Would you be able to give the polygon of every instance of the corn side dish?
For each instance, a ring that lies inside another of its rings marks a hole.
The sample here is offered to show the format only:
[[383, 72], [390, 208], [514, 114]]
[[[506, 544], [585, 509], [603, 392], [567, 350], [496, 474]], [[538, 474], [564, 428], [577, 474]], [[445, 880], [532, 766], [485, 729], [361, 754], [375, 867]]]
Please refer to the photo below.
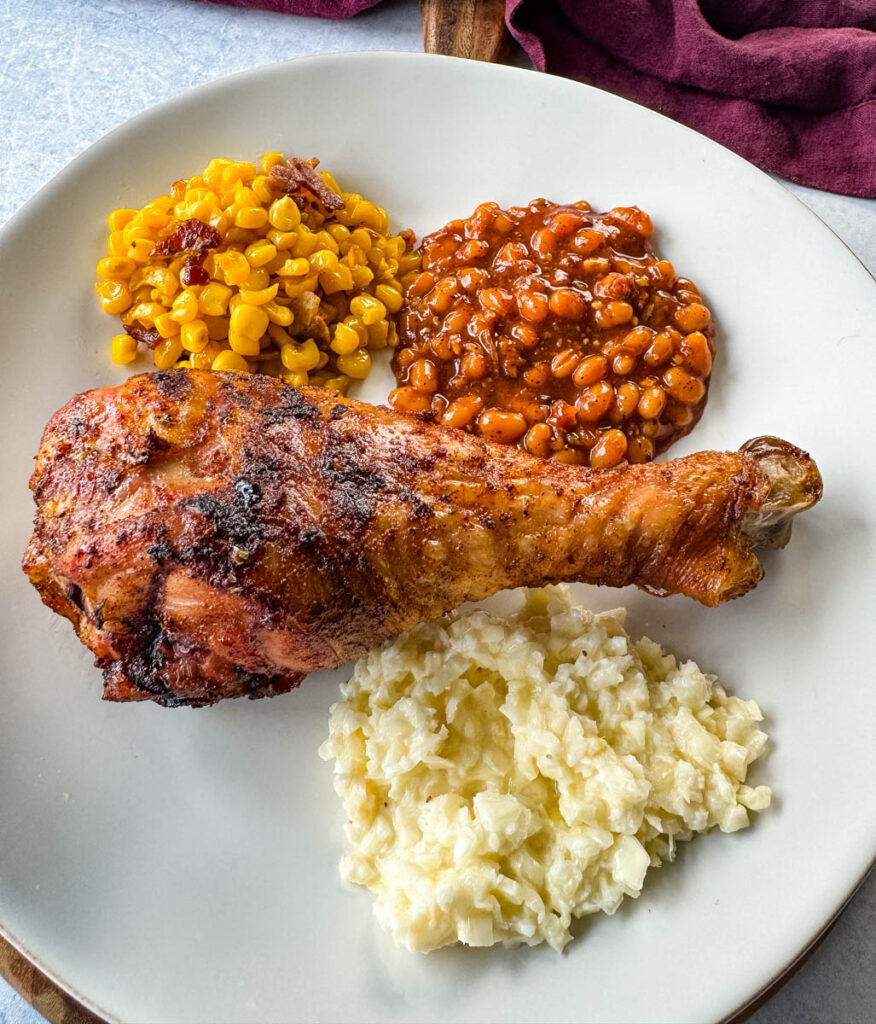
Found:
[[421, 626], [360, 660], [330, 715], [329, 736], [319, 753], [335, 762], [335, 787], [345, 808], [350, 849], [341, 862], [342, 878], [370, 889], [378, 922], [399, 944], [412, 950], [429, 950], [459, 941], [474, 946], [546, 942], [559, 951], [569, 942], [572, 919], [597, 911], [614, 914], [625, 895], [639, 896], [648, 868], [673, 857], [677, 842], [716, 826], [727, 833], [749, 825], [748, 811], [767, 808], [770, 789], [745, 785], [747, 769], [766, 746], [758, 705], [730, 695], [691, 661], [680, 664], [649, 639], [634, 641], [625, 633], [623, 610], [596, 615], [572, 605], [567, 587], [531, 591], [521, 612], [502, 620], [480, 610]]
[[213, 158], [201, 174], [175, 182], [170, 190], [139, 209], [116, 209], [109, 214], [108, 255], [98, 262], [96, 292], [103, 311], [120, 317], [125, 330], [112, 339], [111, 358], [122, 366], [135, 360], [140, 344], [149, 348], [156, 368], [186, 367], [261, 372], [279, 376], [292, 385], [315, 383], [344, 393], [352, 380], [365, 379], [371, 367], [371, 352], [398, 344], [393, 316], [401, 307], [405, 282], [418, 272], [421, 257], [412, 251], [413, 233], [390, 234], [386, 211], [358, 194], [342, 192], [329, 172], [314, 170], [316, 163], [269, 151], [258, 164]]

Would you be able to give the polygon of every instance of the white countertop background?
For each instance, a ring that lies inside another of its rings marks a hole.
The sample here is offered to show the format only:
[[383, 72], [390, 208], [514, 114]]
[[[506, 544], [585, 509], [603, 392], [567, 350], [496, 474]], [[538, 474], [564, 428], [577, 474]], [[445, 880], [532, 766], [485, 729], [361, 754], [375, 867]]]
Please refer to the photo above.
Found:
[[[350, 21], [325, 21], [196, 3], [191, 0], [0, 0], [0, 225], [75, 156], [114, 127], [157, 102], [189, 88], [233, 72], [297, 56], [342, 50], [423, 50], [417, 0], [390, 0]], [[876, 879], [875, 872], [865, 882], [823, 944], [787, 984], [751, 1018], [751, 1024], [870, 1024], [876, 1017]], [[876, 276], [876, 200], [851, 199], [789, 184], [791, 191], [821, 217]], [[0, 979], [0, 1024], [43, 1024], [43, 1019]], [[517, 51], [513, 62], [528, 66], [526, 56]]]

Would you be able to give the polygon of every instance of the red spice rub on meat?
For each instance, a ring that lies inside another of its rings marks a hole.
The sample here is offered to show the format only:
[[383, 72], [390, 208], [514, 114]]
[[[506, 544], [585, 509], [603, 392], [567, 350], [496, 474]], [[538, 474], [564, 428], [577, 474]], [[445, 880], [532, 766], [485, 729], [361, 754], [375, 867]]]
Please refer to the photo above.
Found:
[[340, 665], [415, 625], [503, 588], [571, 580], [684, 594], [714, 606], [754, 587], [763, 574], [753, 546], [781, 546], [789, 536], [789, 517], [819, 500], [822, 482], [810, 457], [782, 440], [758, 439], [737, 452], [704, 452], [661, 464], [626, 465], [599, 471], [534, 458], [514, 447], [489, 444], [470, 434], [337, 396], [324, 388], [291, 388], [267, 376], [180, 370], [131, 377], [125, 384], [80, 394], [52, 417], [46, 429], [31, 484], [38, 512], [23, 567], [48, 606], [70, 619], [106, 674], [106, 698], [200, 705], [233, 695], [264, 696], [292, 689], [308, 671]]

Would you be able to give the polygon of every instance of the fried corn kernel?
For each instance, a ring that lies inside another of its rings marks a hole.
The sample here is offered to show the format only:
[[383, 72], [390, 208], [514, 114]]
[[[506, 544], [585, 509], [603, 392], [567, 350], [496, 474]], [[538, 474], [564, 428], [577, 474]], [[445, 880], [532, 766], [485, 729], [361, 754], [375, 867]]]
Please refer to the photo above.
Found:
[[183, 349], [187, 352], [194, 353], [202, 351], [207, 345], [209, 340], [207, 324], [202, 320], [197, 319], [190, 322], [182, 324], [180, 331], [180, 338]]
[[360, 348], [349, 354], [339, 356], [336, 361], [339, 370], [350, 378], [362, 380], [367, 377], [371, 368], [371, 357], [368, 351]]
[[345, 242], [349, 243], [351, 235], [350, 229], [344, 225], [335, 223], [328, 225], [325, 229], [330, 236], [340, 248]]
[[125, 321], [130, 322], [136, 321], [145, 326], [153, 326], [156, 317], [168, 312], [167, 308], [157, 303], [151, 302], [140, 302], [129, 310], [124, 317]]
[[170, 369], [182, 355], [183, 349], [179, 338], [175, 337], [161, 341], [153, 351], [153, 361], [157, 369], [162, 370]]
[[136, 340], [127, 334], [120, 334], [113, 337], [111, 345], [111, 357], [114, 364], [121, 365], [125, 365], [131, 362], [136, 358], [138, 346]]
[[320, 246], [320, 241], [316, 234], [309, 230], [302, 224], [297, 232], [292, 251], [296, 257], [311, 256]]
[[402, 295], [400, 290], [389, 285], [385, 284], [380, 284], [375, 287], [374, 292], [377, 299], [381, 301], [388, 311], [393, 314], [399, 312], [403, 301]]
[[297, 205], [291, 197], [283, 196], [272, 203], [268, 211], [268, 219], [272, 227], [283, 232], [291, 232], [301, 224], [301, 213]]
[[351, 312], [360, 318], [366, 326], [375, 324], [385, 317], [387, 310], [383, 303], [378, 299], [365, 295], [359, 295], [352, 299], [350, 305]]
[[[244, 207], [238, 210], [235, 219], [235, 225], [242, 228], [250, 230], [263, 227], [267, 222], [267, 212], [260, 206]], [[253, 199], [258, 199], [254, 194]]]
[[161, 337], [165, 339], [178, 335], [181, 329], [181, 325], [176, 320], [172, 319], [169, 312], [164, 312], [154, 318], [153, 325]]
[[274, 151], [269, 151], [263, 155], [259, 163], [259, 169], [262, 174], [268, 174], [271, 168], [285, 162], [285, 158], [282, 153]]
[[349, 378], [343, 375], [337, 376], [325, 379], [324, 385], [327, 389], [335, 391], [341, 394], [346, 394], [349, 387]]
[[170, 318], [181, 324], [192, 321], [197, 317], [198, 311], [198, 296], [190, 289], [186, 289], [175, 298], [171, 307]]
[[355, 330], [359, 337], [361, 346], [367, 345], [369, 339], [368, 328], [359, 317], [353, 315], [349, 315], [344, 318], [343, 323]]
[[101, 281], [96, 286], [98, 300], [103, 311], [109, 314], [119, 314], [128, 309], [132, 301], [132, 296], [130, 290], [125, 284], [115, 281]]
[[154, 291], [154, 298], [169, 307], [179, 290], [180, 284], [178, 277], [168, 269], [159, 267], [146, 266], [136, 270], [130, 279], [130, 287], [137, 289], [149, 285]]
[[283, 286], [287, 297], [291, 299], [299, 296], [305, 293], [317, 291], [318, 279], [318, 274], [309, 274], [306, 278], [289, 280], [285, 281]]
[[125, 280], [131, 277], [136, 270], [137, 264], [131, 259], [127, 257], [107, 257], [98, 261], [97, 268], [97, 275], [102, 278], [110, 280]]
[[374, 273], [366, 266], [354, 266], [350, 272], [351, 277], [354, 287], [358, 289], [363, 289], [374, 280]]
[[331, 295], [340, 292], [349, 292], [355, 287], [352, 273], [348, 267], [338, 265], [333, 269], [320, 272], [319, 277], [319, 283], [325, 295]]
[[250, 357], [260, 355], [260, 338], [266, 332], [269, 322], [267, 314], [259, 307], [240, 302], [231, 311], [228, 340], [231, 348], [241, 355]]
[[352, 327], [347, 324], [342, 322], [335, 326], [334, 335], [330, 345], [331, 350], [339, 356], [350, 354], [356, 350], [360, 344], [360, 337], [357, 331]]
[[206, 316], [204, 319], [207, 325], [208, 331], [208, 335], [211, 341], [222, 341], [227, 339], [229, 328], [229, 317], [225, 316]]
[[284, 344], [291, 340], [289, 335], [283, 327], [272, 322], [268, 325], [268, 335], [277, 347], [281, 349]]
[[227, 312], [229, 302], [233, 294], [233, 289], [217, 281], [212, 281], [204, 287], [198, 298], [199, 311], [209, 316], [222, 316]]
[[318, 272], [328, 270], [335, 270], [338, 266], [338, 259], [336, 254], [329, 249], [321, 249], [316, 252], [310, 257], [309, 262], [310, 269]]
[[277, 272], [280, 277], [302, 277], [310, 273], [310, 266], [309, 261], [305, 258], [286, 259]]
[[[404, 287], [420, 273], [421, 263], [411, 231], [389, 236], [387, 211], [357, 193], [344, 193], [328, 171], [296, 179], [304, 164], [272, 150], [255, 163], [215, 158], [200, 173], [179, 181], [139, 209], [117, 208], [108, 215], [106, 254], [98, 261], [96, 290], [101, 308], [160, 336], [150, 353], [158, 369], [181, 367], [268, 373], [298, 386], [310, 382], [345, 393], [351, 381], [365, 379], [371, 367], [371, 352], [398, 344], [393, 318], [403, 304]], [[137, 357], [138, 341], [126, 333], [112, 338], [110, 356], [117, 365], [127, 365]]]
[[277, 295], [279, 287], [279, 282], [275, 282], [274, 284], [257, 290], [250, 290], [242, 288], [239, 293], [244, 302], [256, 306], [262, 306], [275, 299]]
[[151, 252], [154, 246], [154, 240], [149, 238], [139, 237], [133, 240], [129, 245], [127, 251], [127, 256], [139, 264], [145, 264], [149, 261]]
[[382, 319], [375, 324], [368, 326], [367, 330], [368, 338], [367, 347], [374, 350], [386, 347], [388, 338], [389, 324], [386, 319]]
[[240, 285], [247, 280], [251, 271], [250, 265], [245, 255], [238, 250], [232, 249], [222, 253], [217, 253], [213, 259], [216, 270], [222, 277], [227, 285]]
[[107, 241], [107, 250], [110, 255], [119, 257], [124, 256], [127, 252], [128, 246], [124, 239], [122, 230], [112, 230], [109, 235]]
[[204, 349], [197, 353], [192, 353], [189, 360], [192, 368], [199, 369], [211, 369], [213, 362], [221, 350], [219, 345], [215, 341], [209, 340]]
[[283, 327], [289, 327], [293, 322], [294, 316], [289, 308], [282, 305], [275, 301], [271, 300], [263, 303], [263, 308], [267, 314], [271, 323]]
[[213, 361], [211, 369], [219, 371], [228, 371], [249, 372], [249, 365], [245, 358], [236, 352], [227, 349], [219, 352]]
[[320, 352], [314, 339], [307, 339], [301, 343], [290, 341], [283, 345], [281, 351], [281, 359], [284, 367], [291, 372], [301, 371], [309, 371], [317, 368], [320, 360]]
[[268, 263], [276, 257], [278, 249], [271, 242], [266, 239], [260, 239], [250, 244], [246, 249], [245, 254], [251, 267], [261, 267]]
[[124, 208], [113, 210], [108, 216], [108, 225], [111, 232], [121, 230], [137, 215], [138, 211], [134, 209]]

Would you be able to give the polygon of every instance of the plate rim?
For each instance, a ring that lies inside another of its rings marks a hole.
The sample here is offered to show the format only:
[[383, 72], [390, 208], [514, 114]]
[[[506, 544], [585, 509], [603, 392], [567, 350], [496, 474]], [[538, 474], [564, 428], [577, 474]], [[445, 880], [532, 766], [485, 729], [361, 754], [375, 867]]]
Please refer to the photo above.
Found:
[[[60, 186], [68, 173], [73, 174], [80, 163], [99, 149], [140, 122], [162, 114], [167, 110], [204, 92], [283, 67], [309, 62], [327, 62], [355, 57], [465, 64], [491, 70], [487, 73], [535, 76], [540, 79], [547, 78], [573, 89], [583, 89], [593, 94], [608, 95], [616, 102], [645, 111], [651, 116], [671, 124], [729, 156], [741, 166], [768, 182], [784, 196], [792, 198], [808, 215], [829, 232], [833, 237], [855, 260], [876, 285], [876, 276], [842, 238], [776, 176], [760, 168], [728, 147], [691, 127], [651, 108], [604, 89], [559, 74], [501, 63], [490, 63], [449, 55], [417, 51], [376, 49], [355, 49], [303, 55], [239, 70], [191, 87], [157, 102], [130, 116], [82, 149], [56, 172], [0, 226], [0, 250], [5, 243], [7, 234], [17, 229], [19, 220], [48, 197], [46, 193]], [[825, 194], [845, 195], [814, 189]]]
[[[628, 105], [671, 124], [730, 157], [747, 173], [752, 173], [785, 197], [789, 197], [851, 256], [875, 287], [876, 277], [845, 241], [801, 199], [774, 176], [758, 167], [731, 149], [692, 128], [657, 111], [611, 92], [564, 76], [506, 64], [493, 64], [447, 55], [405, 50], [355, 49], [303, 55], [242, 69], [185, 89], [150, 105], [129, 117], [89, 144], [68, 161], [0, 226], [0, 255], [18, 230], [48, 202], [90, 161], [97, 161], [104, 150], [124, 143], [125, 135], [197, 98], [290, 66], [307, 63], [328, 64], [353, 58], [401, 63], [407, 62], [460, 63], [479, 66], [487, 75], [534, 76], [551, 79], [570, 91], [583, 89], [591, 93], [611, 96], [612, 101]], [[862, 872], [855, 878], [821, 924], [799, 947], [796, 953], [766, 982], [721, 1018], [720, 1024], [732, 1024], [766, 994], [769, 998], [790, 978], [794, 970], [836, 922], [876, 865], [876, 845], [875, 841], [871, 858]], [[0, 921], [0, 937], [37, 969], [48, 981], [108, 1024], [121, 1024], [121, 1020], [94, 1002], [24, 944]]]
[[[122, 1020], [116, 1017], [101, 1007], [61, 976], [49, 965], [16, 938], [0, 922], [0, 940], [5, 942], [31, 965], [63, 998], [72, 1000], [79, 1004], [103, 1024], [123, 1024]], [[20, 996], [37, 1012], [47, 1017], [51, 1024], [57, 1024], [46, 1013], [37, 1009], [25, 995]], [[0, 972], [12, 989], [17, 992], [16, 986]]]

